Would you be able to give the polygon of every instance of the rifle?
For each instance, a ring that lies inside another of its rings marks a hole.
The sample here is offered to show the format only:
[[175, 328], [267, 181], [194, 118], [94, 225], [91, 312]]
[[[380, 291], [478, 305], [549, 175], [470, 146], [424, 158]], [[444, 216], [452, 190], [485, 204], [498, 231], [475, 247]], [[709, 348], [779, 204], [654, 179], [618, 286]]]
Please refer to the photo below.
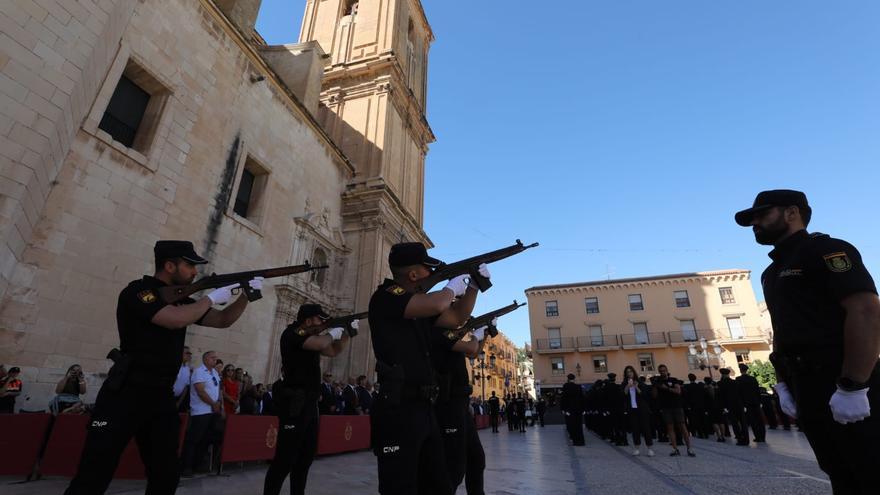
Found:
[[188, 285], [162, 287], [158, 289], [160, 297], [168, 304], [172, 304], [186, 298], [199, 291], [218, 288], [236, 284], [242, 289], [250, 302], [256, 301], [262, 297], [261, 291], [251, 289], [247, 282], [255, 277], [274, 278], [328, 268], [328, 266], [311, 266], [307, 260], [304, 264], [298, 265], [218, 275], [214, 273]]
[[479, 255], [449, 264], [444, 263], [437, 267], [430, 276], [422, 280], [416, 290], [426, 292], [439, 282], [451, 279], [458, 276], [467, 274], [478, 287], [481, 292], [488, 290], [492, 285], [490, 280], [480, 275], [478, 271], [479, 265], [485, 263], [487, 264], [507, 258], [539, 245], [535, 243], [525, 246], [518, 238], [515, 244], [498, 250]]
[[345, 329], [349, 337], [354, 337], [358, 334], [358, 330], [352, 326], [352, 322], [367, 318], [368, 312], [355, 313], [356, 314], [328, 319], [319, 325], [308, 327], [303, 329], [311, 335], [317, 335], [327, 329], [341, 327]]
[[453, 331], [460, 338], [464, 337], [466, 333], [481, 327], [487, 326], [487, 333], [490, 337], [494, 337], [498, 335], [498, 330], [496, 326], [491, 323], [496, 318], [510, 313], [521, 307], [526, 305], [526, 303], [519, 304], [515, 299], [512, 304], [495, 310], [476, 317], [472, 317], [461, 327]]

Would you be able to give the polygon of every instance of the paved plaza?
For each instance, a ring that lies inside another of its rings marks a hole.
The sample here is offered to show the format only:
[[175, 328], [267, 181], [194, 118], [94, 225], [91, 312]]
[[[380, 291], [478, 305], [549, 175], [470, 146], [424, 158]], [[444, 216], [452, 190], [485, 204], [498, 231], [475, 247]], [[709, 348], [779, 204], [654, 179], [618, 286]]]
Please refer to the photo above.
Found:
[[[656, 458], [630, 456], [631, 447], [615, 447], [588, 433], [586, 447], [571, 448], [566, 442], [564, 427], [553, 425], [542, 428], [532, 428], [525, 434], [503, 430], [497, 435], [483, 429], [480, 434], [487, 454], [486, 493], [495, 495], [530, 494], [554, 495], [558, 494], [673, 495], [700, 494], [815, 494], [832, 493], [827, 478], [819, 469], [804, 436], [798, 432], [768, 431], [768, 444], [744, 447], [695, 439], [696, 458], [668, 457], [668, 445], [655, 445]], [[319, 458], [312, 467], [307, 492], [313, 494], [362, 494], [377, 493], [375, 459], [369, 451]], [[211, 494], [261, 494], [265, 466], [252, 466], [228, 469], [225, 476], [207, 476], [184, 480], [177, 493], [182, 495]], [[1, 478], [3, 495], [28, 495], [62, 493], [68, 480], [55, 478], [26, 483], [15, 483], [11, 478]], [[108, 493], [116, 494], [143, 493], [144, 482], [118, 481], [112, 484]], [[290, 493], [286, 484], [281, 493]]]

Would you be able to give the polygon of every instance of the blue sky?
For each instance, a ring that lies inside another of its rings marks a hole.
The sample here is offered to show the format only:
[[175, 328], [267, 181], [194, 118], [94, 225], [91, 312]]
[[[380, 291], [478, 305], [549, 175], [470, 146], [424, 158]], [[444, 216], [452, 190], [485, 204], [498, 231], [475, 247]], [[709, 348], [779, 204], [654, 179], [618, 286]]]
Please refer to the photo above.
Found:
[[[731, 268], [751, 269], [754, 282], [767, 263], [767, 248], [756, 245], [751, 232], [733, 223], [733, 212], [749, 206], [759, 190], [784, 187], [805, 190], [815, 211], [810, 229], [848, 240], [859, 248], [869, 269], [880, 275], [880, 239], [875, 198], [880, 175], [880, 3], [871, 1], [685, 1], [629, 0], [529, 2], [426, 0], [422, 1], [437, 38], [430, 52], [428, 119], [437, 136], [427, 159], [425, 229], [437, 246], [431, 254], [449, 261], [506, 245], [519, 238], [542, 246], [491, 267], [495, 286], [478, 300], [477, 313], [525, 298], [523, 289], [536, 285], [615, 278]], [[305, 0], [264, 0], [257, 28], [270, 44], [296, 42]], [[530, 339], [527, 314], [524, 308], [502, 320], [502, 328], [518, 345]]]

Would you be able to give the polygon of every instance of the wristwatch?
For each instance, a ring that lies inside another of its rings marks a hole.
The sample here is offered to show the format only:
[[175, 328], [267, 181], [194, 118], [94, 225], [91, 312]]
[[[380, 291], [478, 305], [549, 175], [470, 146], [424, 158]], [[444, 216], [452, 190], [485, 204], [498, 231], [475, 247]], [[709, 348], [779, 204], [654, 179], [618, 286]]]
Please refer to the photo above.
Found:
[[837, 383], [838, 387], [845, 391], [855, 391], [862, 390], [868, 388], [868, 382], [857, 382], [847, 377], [840, 377]]

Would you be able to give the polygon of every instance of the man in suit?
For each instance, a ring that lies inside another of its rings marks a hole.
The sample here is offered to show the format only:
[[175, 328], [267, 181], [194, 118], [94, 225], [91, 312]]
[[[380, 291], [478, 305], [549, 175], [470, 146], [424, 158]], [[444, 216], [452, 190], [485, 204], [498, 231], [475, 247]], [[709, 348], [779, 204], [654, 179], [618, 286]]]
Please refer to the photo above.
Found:
[[735, 379], [741, 399], [746, 410], [745, 414], [749, 425], [751, 426], [756, 442], [760, 443], [765, 442], [766, 431], [763, 417], [761, 411], [761, 400], [760, 387], [755, 377], [748, 374], [748, 366], [740, 363], [739, 367], [741, 375]]
[[357, 383], [355, 390], [362, 414], [369, 415], [373, 400], [367, 386], [367, 379], [365, 375], [361, 375], [357, 377]]
[[336, 400], [334, 387], [332, 381], [332, 374], [328, 372], [323, 374], [323, 380], [321, 386], [321, 395], [319, 401], [319, 411], [321, 415], [327, 415], [336, 414]]
[[342, 392], [343, 408], [343, 415], [360, 415], [361, 411], [358, 399], [358, 395], [355, 389], [354, 379], [350, 377]]

